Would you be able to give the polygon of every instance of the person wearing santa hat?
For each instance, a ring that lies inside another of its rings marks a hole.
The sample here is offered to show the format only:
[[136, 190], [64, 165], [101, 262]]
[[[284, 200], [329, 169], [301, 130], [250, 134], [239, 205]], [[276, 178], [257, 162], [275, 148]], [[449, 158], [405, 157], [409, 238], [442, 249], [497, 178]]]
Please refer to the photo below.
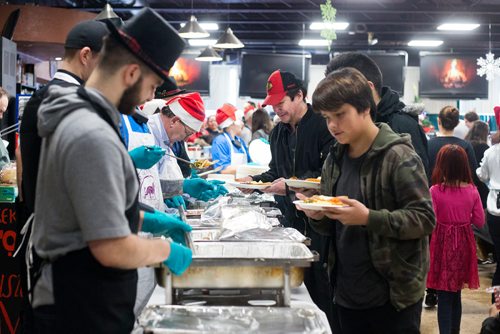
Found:
[[226, 103], [216, 111], [216, 120], [223, 132], [223, 133], [215, 138], [212, 143], [212, 158], [217, 161], [214, 166], [215, 169], [220, 166], [224, 167], [221, 171], [222, 174], [236, 174], [236, 170], [238, 166], [248, 163], [251, 160], [248, 153], [248, 149], [245, 143], [241, 137], [240, 138], [243, 124], [236, 116], [236, 107], [228, 103]]
[[221, 181], [208, 181], [201, 179], [186, 179], [185, 180], [171, 146], [176, 142], [184, 140], [201, 129], [205, 118], [205, 110], [203, 102], [199, 93], [195, 92], [175, 96], [168, 101], [161, 99], [154, 99], [146, 103], [143, 108], [143, 112], [150, 116], [148, 124], [155, 139], [156, 144], [167, 151], [158, 164], [159, 175], [163, 197], [173, 199], [170, 201], [165, 201], [167, 205], [172, 207], [185, 206], [184, 200], [179, 195], [183, 193], [187, 193], [192, 197], [205, 201], [218, 196], [227, 192], [223, 186]]

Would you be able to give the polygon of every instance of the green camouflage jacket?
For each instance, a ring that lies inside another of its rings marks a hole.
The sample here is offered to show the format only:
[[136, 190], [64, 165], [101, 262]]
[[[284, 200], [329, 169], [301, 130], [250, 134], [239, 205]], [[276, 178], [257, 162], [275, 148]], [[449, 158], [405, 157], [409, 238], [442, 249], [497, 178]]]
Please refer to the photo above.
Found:
[[[395, 133], [385, 124], [377, 124], [380, 130], [361, 167], [360, 184], [363, 201], [370, 210], [367, 225], [368, 238], [370, 255], [375, 268], [388, 282], [391, 303], [398, 309], [403, 309], [419, 301], [424, 294], [429, 263], [428, 237], [435, 226], [435, 218], [425, 172], [421, 161], [412, 146], [409, 135], [400, 135]], [[323, 166], [321, 181], [321, 194], [331, 196], [341, 172], [339, 162], [347, 147], [337, 143], [331, 150]], [[309, 220], [312, 226], [319, 234], [334, 236], [336, 226], [332, 220], [324, 219], [320, 221]], [[329, 260], [330, 273], [333, 267], [335, 245], [330, 248]]]

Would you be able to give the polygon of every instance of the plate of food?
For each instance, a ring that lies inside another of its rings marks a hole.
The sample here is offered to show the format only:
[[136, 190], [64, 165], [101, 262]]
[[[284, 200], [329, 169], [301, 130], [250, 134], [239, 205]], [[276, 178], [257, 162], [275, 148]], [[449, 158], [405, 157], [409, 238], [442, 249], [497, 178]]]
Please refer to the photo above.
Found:
[[206, 170], [217, 162], [219, 160], [211, 161], [207, 159], [199, 159], [191, 163], [194, 168], [198, 170]]
[[346, 196], [333, 197], [320, 195], [315, 195], [311, 197], [304, 200], [297, 200], [292, 203], [297, 204], [300, 208], [308, 210], [320, 210], [323, 208], [330, 208], [347, 207], [348, 205], [343, 203], [340, 198], [349, 198]]
[[272, 185], [272, 182], [253, 181], [243, 182], [239, 182], [235, 181], [228, 183], [237, 188], [246, 189], [262, 190]]
[[320, 187], [321, 177], [315, 178], [307, 178], [302, 180], [294, 177], [285, 180], [285, 183], [290, 187], [298, 188], [315, 189], [320, 189]]

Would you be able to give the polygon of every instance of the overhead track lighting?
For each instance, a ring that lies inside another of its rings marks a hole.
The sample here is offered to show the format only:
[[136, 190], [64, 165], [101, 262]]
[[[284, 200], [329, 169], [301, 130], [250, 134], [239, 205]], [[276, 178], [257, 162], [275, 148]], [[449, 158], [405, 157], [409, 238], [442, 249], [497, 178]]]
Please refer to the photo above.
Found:
[[417, 47], [435, 47], [439, 46], [443, 44], [443, 41], [441, 40], [410, 40], [412, 41], [408, 42], [408, 46]]
[[322, 46], [326, 47], [329, 46], [330, 42], [328, 40], [320, 39], [303, 39], [299, 41], [298, 45], [300, 46], [307, 47]]
[[470, 31], [476, 29], [480, 26], [480, 24], [466, 23], [446, 23], [439, 25], [436, 30], [449, 31]]

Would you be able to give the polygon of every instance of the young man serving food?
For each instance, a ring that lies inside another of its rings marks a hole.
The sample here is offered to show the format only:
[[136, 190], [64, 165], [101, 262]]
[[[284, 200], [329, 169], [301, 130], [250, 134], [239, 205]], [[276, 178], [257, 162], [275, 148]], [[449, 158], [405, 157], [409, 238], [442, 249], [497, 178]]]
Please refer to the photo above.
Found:
[[[409, 136], [396, 134], [385, 124], [374, 124], [373, 119], [377, 109], [368, 82], [360, 72], [350, 67], [333, 72], [320, 82], [313, 96], [313, 109], [325, 118], [330, 133], [336, 138], [337, 142], [332, 148], [323, 166], [321, 178], [321, 195], [338, 196], [334, 205], [324, 202], [324, 206], [317, 206], [315, 210], [307, 210], [296, 204], [310, 219], [311, 226], [319, 233], [332, 236], [333, 247], [330, 247], [330, 279], [334, 286], [334, 302], [343, 333], [419, 333], [422, 300], [425, 288], [425, 280], [429, 263], [428, 238], [435, 224], [434, 214], [423, 165], [413, 148]], [[298, 198], [304, 200], [305, 196], [298, 194]]]

